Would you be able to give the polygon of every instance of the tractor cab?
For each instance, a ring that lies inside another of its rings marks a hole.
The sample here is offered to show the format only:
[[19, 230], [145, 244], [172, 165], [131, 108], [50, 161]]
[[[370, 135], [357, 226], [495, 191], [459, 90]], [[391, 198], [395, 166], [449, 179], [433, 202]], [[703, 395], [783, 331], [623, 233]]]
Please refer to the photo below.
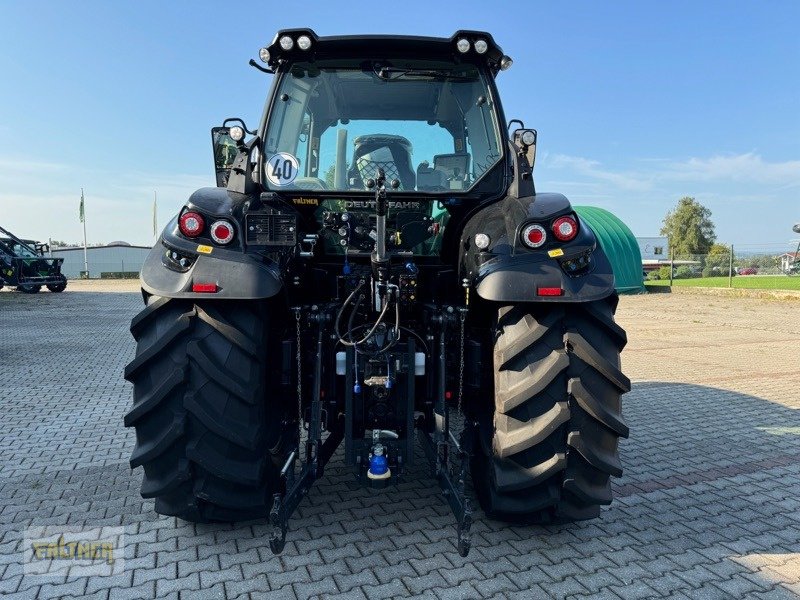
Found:
[[[236, 191], [258, 190], [295, 205], [305, 215], [312, 212], [326, 254], [369, 254], [375, 242], [375, 183], [383, 173], [390, 199], [387, 229], [389, 248], [400, 255], [433, 256], [440, 254], [449, 217], [481, 202], [504, 197], [514, 171], [506, 124], [494, 81], [497, 74], [513, 63], [486, 32], [459, 31], [450, 38], [367, 36], [319, 37], [310, 30], [280, 31], [270, 45], [260, 49], [261, 69], [276, 75], [258, 131], [249, 132], [244, 124], [213, 129], [217, 184]], [[236, 182], [237, 167], [231, 159], [232, 131], [250, 166], [237, 169], [244, 181]], [[253, 133], [251, 144], [244, 144], [245, 133]]]

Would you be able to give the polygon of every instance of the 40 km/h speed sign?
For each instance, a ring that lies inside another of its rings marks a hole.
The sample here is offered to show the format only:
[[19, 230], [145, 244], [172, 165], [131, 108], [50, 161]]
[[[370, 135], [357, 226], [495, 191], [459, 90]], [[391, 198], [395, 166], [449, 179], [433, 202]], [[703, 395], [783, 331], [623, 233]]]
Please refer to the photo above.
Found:
[[285, 186], [291, 184], [298, 175], [299, 165], [297, 158], [288, 153], [283, 152], [274, 155], [267, 160], [266, 171], [267, 180], [273, 185], [278, 186]]

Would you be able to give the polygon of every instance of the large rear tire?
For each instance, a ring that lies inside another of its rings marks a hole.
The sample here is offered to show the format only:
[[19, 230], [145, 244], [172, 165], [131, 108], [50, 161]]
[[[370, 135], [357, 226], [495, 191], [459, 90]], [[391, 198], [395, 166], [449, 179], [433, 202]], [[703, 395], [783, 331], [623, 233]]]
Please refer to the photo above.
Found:
[[610, 476], [620, 476], [622, 472], [618, 451], [618, 437], [627, 437], [629, 432], [621, 413], [621, 394], [630, 390], [630, 381], [620, 371], [619, 355], [627, 340], [625, 332], [613, 321], [618, 297], [614, 295], [606, 300], [583, 304], [505, 306], [498, 310], [493, 357], [495, 401], [494, 411], [485, 411], [478, 430], [479, 444], [472, 461], [474, 486], [481, 506], [489, 517], [512, 522], [547, 523], [593, 518], [600, 514], [600, 506], [612, 502]]
[[35, 294], [40, 292], [42, 286], [33, 284], [25, 284], [17, 286], [17, 290], [23, 293], [30, 294]]
[[135, 427], [137, 441], [130, 460], [131, 468], [143, 467], [144, 474], [141, 493], [144, 498], [155, 498], [155, 512], [197, 522], [242, 520], [267, 517], [278, 485], [284, 411], [277, 391], [267, 394], [276, 358], [278, 336], [272, 331], [270, 314], [264, 301], [194, 301], [152, 297], [144, 310], [132, 320], [131, 331], [137, 341], [136, 357], [126, 368], [124, 377], [133, 383], [133, 408], [125, 417], [125, 426]]

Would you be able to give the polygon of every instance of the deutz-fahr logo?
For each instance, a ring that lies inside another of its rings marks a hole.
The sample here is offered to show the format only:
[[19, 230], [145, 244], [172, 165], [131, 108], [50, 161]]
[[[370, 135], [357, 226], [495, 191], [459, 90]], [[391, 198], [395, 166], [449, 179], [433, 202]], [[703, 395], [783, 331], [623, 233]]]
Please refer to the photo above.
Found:
[[[390, 209], [421, 209], [421, 203], [412, 201], [400, 202], [402, 201], [389, 201], [388, 205]], [[345, 208], [368, 208], [372, 209], [376, 208], [376, 201], [345, 201]]]

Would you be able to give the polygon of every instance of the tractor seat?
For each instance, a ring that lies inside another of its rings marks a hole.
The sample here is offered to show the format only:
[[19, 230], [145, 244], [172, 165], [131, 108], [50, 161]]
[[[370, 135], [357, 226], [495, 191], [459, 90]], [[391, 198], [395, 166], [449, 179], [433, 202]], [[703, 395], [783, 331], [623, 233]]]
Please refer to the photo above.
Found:
[[378, 168], [383, 168], [386, 176], [387, 184], [396, 178], [400, 182], [400, 190], [414, 190], [416, 185], [416, 177], [411, 160], [412, 145], [406, 137], [384, 134], [358, 136], [354, 141], [355, 148], [353, 158], [353, 163], [348, 171], [348, 181], [351, 188], [358, 189], [366, 189], [366, 180], [378, 178]]

